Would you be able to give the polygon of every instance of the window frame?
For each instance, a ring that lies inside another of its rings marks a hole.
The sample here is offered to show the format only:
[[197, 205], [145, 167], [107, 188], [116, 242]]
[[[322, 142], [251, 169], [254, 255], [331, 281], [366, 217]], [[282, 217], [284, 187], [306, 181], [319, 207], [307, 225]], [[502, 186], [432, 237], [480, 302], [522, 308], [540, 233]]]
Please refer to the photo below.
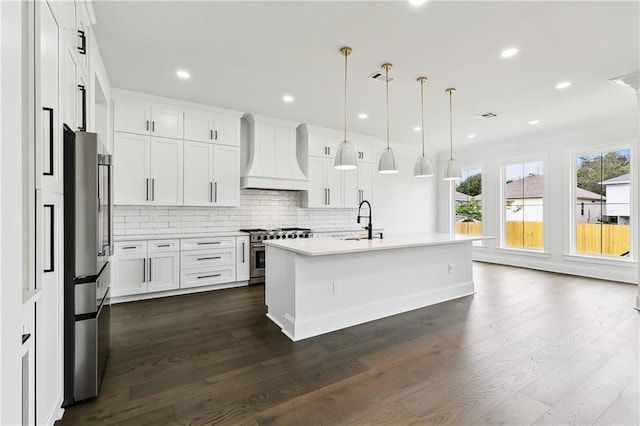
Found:
[[[468, 166], [460, 166], [461, 171], [466, 170], [479, 170], [481, 177], [481, 194], [483, 197], [481, 201], [482, 227], [482, 235], [486, 234], [485, 228], [486, 224], [485, 219], [485, 211], [486, 205], [484, 201], [486, 185], [486, 179], [483, 178], [484, 174], [484, 168], [480, 165], [466, 167]], [[458, 180], [455, 180], [452, 190], [452, 213], [454, 225], [453, 227], [455, 235], [469, 235], [467, 234], [459, 234], [455, 232], [456, 205], [455, 194], [457, 188], [457, 184]], [[474, 241], [474, 247], [483, 247], [485, 244], [485, 240], [481, 240], [477, 241]], [[461, 183], [462, 179], [459, 180]]]

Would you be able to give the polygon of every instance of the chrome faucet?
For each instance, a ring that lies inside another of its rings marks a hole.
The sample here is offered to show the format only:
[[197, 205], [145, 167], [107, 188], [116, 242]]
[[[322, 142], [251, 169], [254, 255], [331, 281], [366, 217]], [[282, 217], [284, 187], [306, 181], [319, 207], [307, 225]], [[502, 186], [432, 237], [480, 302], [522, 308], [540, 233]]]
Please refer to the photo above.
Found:
[[[361, 217], [368, 217], [368, 225], [364, 228], [369, 231], [368, 232], [368, 239], [371, 240], [373, 239], [372, 226], [372, 212], [371, 205], [367, 200], [363, 200], [360, 204], [358, 208], [357, 224], [358, 223], [359, 225]], [[369, 211], [369, 215], [367, 216], [363, 216], [360, 214], [362, 205], [366, 203], [368, 205]]]

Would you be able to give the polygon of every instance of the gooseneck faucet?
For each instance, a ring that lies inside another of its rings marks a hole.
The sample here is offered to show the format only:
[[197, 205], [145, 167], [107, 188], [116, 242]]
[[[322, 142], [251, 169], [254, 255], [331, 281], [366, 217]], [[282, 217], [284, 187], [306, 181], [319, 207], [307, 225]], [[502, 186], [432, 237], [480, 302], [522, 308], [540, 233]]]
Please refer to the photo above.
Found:
[[[373, 239], [372, 226], [372, 210], [371, 205], [367, 200], [363, 200], [360, 204], [358, 208], [357, 224], [358, 223], [359, 225], [361, 217], [368, 217], [368, 223], [367, 227], [364, 228], [368, 230], [368, 239], [371, 240]], [[369, 215], [367, 216], [363, 216], [360, 214], [362, 205], [366, 203], [368, 205], [369, 211]]]

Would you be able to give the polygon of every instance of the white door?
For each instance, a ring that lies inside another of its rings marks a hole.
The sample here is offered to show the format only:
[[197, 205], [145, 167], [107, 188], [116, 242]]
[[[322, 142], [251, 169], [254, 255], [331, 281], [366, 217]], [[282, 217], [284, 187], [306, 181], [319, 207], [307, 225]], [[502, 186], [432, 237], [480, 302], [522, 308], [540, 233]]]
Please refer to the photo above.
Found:
[[239, 196], [240, 180], [239, 171], [240, 165], [239, 152], [239, 148], [215, 144], [214, 147], [214, 153], [213, 157], [214, 165], [214, 179], [213, 196], [214, 204], [218, 206], [239, 206]]
[[63, 284], [63, 195], [37, 190], [36, 195], [36, 288], [40, 290], [41, 297], [36, 303], [36, 373], [37, 377], [36, 398], [36, 418], [42, 420], [50, 418], [50, 411], [61, 398], [62, 344], [63, 334], [62, 330]]
[[114, 204], [127, 204], [131, 205], [148, 204], [150, 199], [150, 166], [149, 162], [150, 156], [150, 137], [146, 136], [124, 133], [114, 132], [114, 156], [113, 167], [114, 195]]
[[40, 37], [40, 79], [39, 92], [40, 100], [38, 132], [36, 134], [36, 177], [35, 184], [36, 188], [59, 193], [63, 193], [62, 166], [62, 130], [59, 124], [59, 47], [58, 26], [46, 2], [41, 2]]
[[200, 112], [186, 111], [184, 118], [184, 139], [193, 141], [208, 142], [210, 143], [214, 141], [214, 121], [212, 115], [204, 112]]
[[214, 195], [213, 191], [214, 173], [214, 145], [210, 143], [184, 141], [184, 205], [192, 206], [203, 205], [212, 205]]
[[334, 168], [332, 159], [325, 159], [325, 180], [328, 191], [328, 205], [331, 207], [343, 207], [342, 178], [342, 171]]
[[183, 141], [174, 139], [161, 138], [151, 137], [150, 174], [151, 183], [150, 194], [150, 199], [152, 204], [159, 205], [181, 205], [183, 202]]
[[[344, 184], [343, 186], [344, 196], [344, 207], [351, 208], [358, 207], [360, 201], [359, 196], [360, 194], [358, 188], [358, 173], [357, 168], [353, 170], [347, 170], [341, 172]], [[361, 166], [361, 164], [358, 164], [358, 170]]]
[[328, 196], [327, 192], [327, 188], [325, 184], [325, 159], [320, 157], [316, 157], [308, 156], [308, 170], [309, 188], [307, 192], [307, 203], [306, 207], [312, 208], [323, 207], [327, 207]]
[[222, 117], [216, 117], [214, 121], [214, 143], [236, 146], [240, 146], [240, 119], [233, 119]]
[[146, 135], [150, 134], [150, 108], [149, 104], [140, 102], [120, 99], [116, 99], [113, 101], [114, 109], [114, 131], [125, 132]]
[[237, 265], [236, 274], [236, 281], [245, 281], [250, 279], [250, 241], [249, 236], [240, 236], [236, 238], [236, 267]]
[[181, 139], [183, 139], [183, 111], [171, 106], [159, 104], [152, 104], [151, 109], [151, 134], [154, 136]]
[[150, 253], [148, 256], [148, 276], [147, 291], [151, 292], [178, 289], [180, 286], [180, 256], [179, 252], [169, 252], [165, 253]]
[[375, 168], [374, 164], [370, 163], [359, 163], [357, 170], [358, 178], [358, 189], [360, 193], [360, 202], [366, 200], [372, 203], [373, 201], [373, 185], [375, 173]]
[[111, 289], [113, 297], [131, 295], [142, 294], [147, 292], [148, 267], [147, 262], [146, 253], [139, 253], [137, 254], [121, 254], [114, 256], [112, 264], [112, 278]]

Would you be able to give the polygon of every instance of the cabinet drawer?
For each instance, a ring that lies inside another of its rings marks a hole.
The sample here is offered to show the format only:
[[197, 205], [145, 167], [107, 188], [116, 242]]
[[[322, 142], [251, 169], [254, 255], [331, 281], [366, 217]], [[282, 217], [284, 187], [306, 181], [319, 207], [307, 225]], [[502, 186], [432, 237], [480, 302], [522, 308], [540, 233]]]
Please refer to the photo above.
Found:
[[235, 265], [235, 248], [227, 248], [229, 249], [205, 250], [199, 250], [189, 251], [181, 253], [181, 265], [183, 269], [210, 267], [215, 267], [225, 265]]
[[233, 282], [235, 281], [235, 265], [231, 265], [227, 266], [223, 266], [214, 268], [205, 268], [194, 270], [181, 270], [181, 288], [186, 288]]
[[114, 253], [116, 256], [132, 254], [142, 254], [146, 255], [147, 251], [147, 241], [130, 241], [126, 242], [114, 242]]
[[217, 237], [213, 238], [197, 238], [181, 239], [181, 250], [199, 250], [208, 249], [231, 248], [235, 247], [235, 237]]
[[170, 239], [168, 240], [156, 240], [148, 242], [148, 252], [151, 253], [179, 251], [179, 239]]

